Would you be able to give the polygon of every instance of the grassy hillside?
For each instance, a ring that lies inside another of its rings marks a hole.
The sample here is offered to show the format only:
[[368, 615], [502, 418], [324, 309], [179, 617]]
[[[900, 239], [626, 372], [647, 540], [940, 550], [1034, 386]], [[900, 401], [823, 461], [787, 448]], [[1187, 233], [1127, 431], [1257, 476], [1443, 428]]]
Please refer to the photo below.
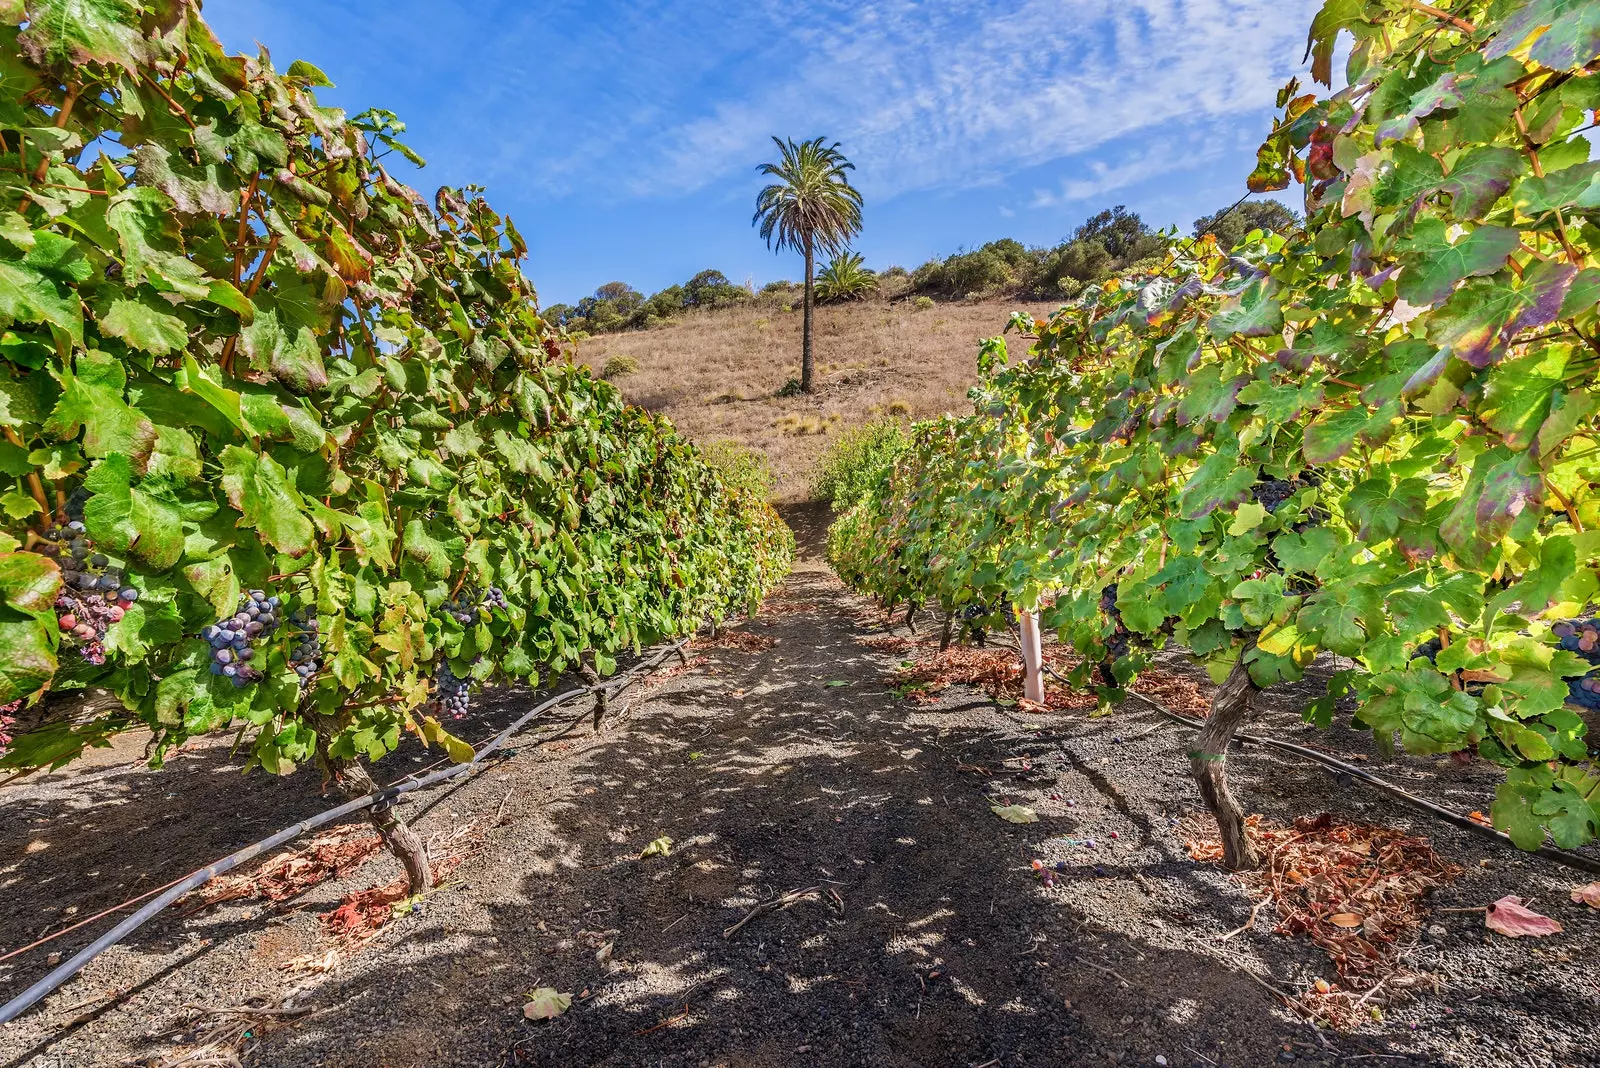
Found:
[[818, 307], [815, 322], [816, 393], [810, 396], [776, 397], [786, 380], [799, 377], [802, 314], [752, 307], [696, 312], [668, 327], [592, 337], [579, 344], [579, 358], [600, 373], [614, 356], [629, 356], [639, 365], [635, 373], [610, 376], [630, 401], [667, 414], [684, 433], [701, 442], [731, 440], [763, 452], [772, 466], [779, 501], [798, 501], [808, 497], [810, 471], [831, 437], [842, 429], [886, 415], [915, 419], [966, 408], [965, 393], [976, 377], [976, 357], [979, 340], [1001, 333], [1013, 310], [1027, 310], [1039, 317], [1054, 310], [1054, 305], [1023, 302], [956, 302], [916, 311], [908, 304], [872, 302]]

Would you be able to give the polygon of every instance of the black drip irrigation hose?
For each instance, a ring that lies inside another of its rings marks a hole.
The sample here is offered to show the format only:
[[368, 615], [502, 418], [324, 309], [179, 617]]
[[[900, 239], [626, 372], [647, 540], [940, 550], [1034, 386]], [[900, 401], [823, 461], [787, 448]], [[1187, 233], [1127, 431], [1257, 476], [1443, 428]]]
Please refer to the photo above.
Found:
[[[1411, 793], [1355, 765], [1294, 743], [1243, 733], [1236, 733], [1233, 741], [1264, 746], [1309, 760], [1362, 781], [1410, 808], [1441, 819], [1457, 827], [1517, 849], [1522, 853], [1538, 856], [1560, 865], [1593, 874], [1600, 874], [1600, 860], [1553, 847], [1541, 846], [1531, 850], [1522, 850], [1503, 832], [1472, 818]], [[1129, 690], [1127, 694], [1174, 722], [1199, 730], [1204, 722], [1171, 711], [1148, 697]], [[1071, 684], [1046, 664], [1044, 670], [1063, 684]]]
[[153, 899], [95, 941], [0, 1008], [0, 1025], [8, 1024], [74, 976], [82, 968], [182, 897], [210, 880], [308, 832], [368, 808], [390, 804], [395, 798], [484, 768], [486, 760], [529, 723], [548, 710], [603, 690], [611, 694], [619, 693], [685, 645], [688, 637], [667, 647], [651, 659], [631, 669], [624, 677], [601, 684], [577, 688], [549, 698], [514, 722], [487, 744], [476, 751], [472, 760], [412, 780], [400, 782], [365, 795], [286, 828], [189, 875]]

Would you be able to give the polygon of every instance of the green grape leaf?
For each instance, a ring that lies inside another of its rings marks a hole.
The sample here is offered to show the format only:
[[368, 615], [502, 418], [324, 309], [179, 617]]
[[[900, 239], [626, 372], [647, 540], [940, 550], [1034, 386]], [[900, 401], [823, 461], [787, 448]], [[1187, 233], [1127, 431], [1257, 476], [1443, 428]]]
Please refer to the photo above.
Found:
[[1310, 641], [1333, 652], [1353, 656], [1359, 653], [1367, 635], [1365, 621], [1382, 616], [1378, 592], [1371, 587], [1345, 583], [1323, 588], [1310, 596], [1295, 618], [1296, 628]]
[[1334, 463], [1348, 453], [1361, 433], [1367, 428], [1372, 418], [1371, 413], [1364, 407], [1356, 406], [1338, 411], [1326, 412], [1305, 429], [1302, 452], [1308, 463], [1323, 465]]
[[1242, 503], [1248, 498], [1250, 488], [1256, 480], [1255, 466], [1239, 466], [1238, 453], [1226, 448], [1220, 448], [1205, 459], [1188, 481], [1181, 492], [1181, 514], [1184, 519], [1199, 519], [1225, 506]]
[[1481, 413], [1485, 423], [1500, 434], [1505, 443], [1513, 449], [1522, 450], [1532, 446], [1550, 414], [1564, 384], [1567, 353], [1563, 348], [1552, 346], [1496, 366], [1485, 381]]
[[132, 454], [144, 451], [154, 434], [153, 425], [139, 412], [128, 405], [124, 399], [126, 373], [122, 363], [101, 352], [82, 353], [76, 360], [75, 370], [60, 369], [57, 374], [62, 387], [61, 395], [43, 428], [45, 433], [69, 441], [82, 430], [84, 453], [93, 458], [105, 457], [115, 453]]
[[61, 70], [84, 64], [97, 63], [120, 67], [135, 75], [147, 55], [147, 47], [140, 28], [140, 8], [130, 0], [32, 0], [28, 5], [28, 28], [18, 37], [18, 43], [29, 58], [40, 67]]
[[1600, 208], [1600, 160], [1561, 169], [1542, 177], [1526, 176], [1518, 184], [1514, 194], [1514, 202], [1520, 214], [1537, 217], [1549, 212], [1572, 208], [1587, 209]]
[[94, 464], [83, 484], [93, 495], [84, 507], [84, 522], [96, 543], [113, 552], [128, 554], [156, 569], [172, 568], [182, 557], [185, 544], [180, 506], [163, 488], [148, 489], [135, 483], [131, 460], [124, 454], [114, 453]]
[[1521, 243], [1521, 233], [1509, 227], [1480, 226], [1453, 244], [1447, 239], [1447, 225], [1440, 219], [1424, 219], [1417, 223], [1410, 238], [1399, 245], [1407, 263], [1396, 289], [1400, 298], [1415, 306], [1431, 305], [1446, 298], [1457, 283], [1464, 278], [1491, 274], [1499, 270]]
[[35, 693], [53, 677], [57, 668], [57, 661], [49, 636], [50, 623], [37, 619], [24, 618], [16, 621], [0, 621], [0, 703], [7, 704]]
[[1526, 172], [1526, 159], [1517, 149], [1495, 146], [1473, 148], [1462, 156], [1437, 188], [1452, 195], [1451, 214], [1455, 219], [1475, 221], [1483, 218], [1494, 204], [1509, 191], [1514, 180]]
[[61, 285], [36, 269], [23, 263], [0, 261], [0, 323], [45, 323], [62, 330], [78, 345], [83, 341], [83, 323], [81, 307], [75, 293], [69, 289], [64, 292]]
[[0, 600], [11, 607], [32, 613], [44, 613], [50, 609], [61, 587], [61, 572], [55, 561], [39, 554], [28, 552], [2, 552], [0, 556]]
[[279, 552], [298, 558], [313, 546], [314, 530], [311, 522], [298, 506], [300, 498], [283, 467], [269, 453], [256, 454], [237, 446], [230, 445], [221, 453], [222, 485], [230, 506], [242, 514], [241, 525], [256, 528], [266, 542]]
[[1211, 336], [1218, 339], [1236, 335], [1247, 337], [1266, 337], [1281, 333], [1284, 323], [1282, 308], [1269, 281], [1265, 279], [1256, 279], [1215, 313], [1210, 320], [1209, 329]]
[[107, 309], [99, 315], [99, 326], [103, 334], [121, 339], [134, 348], [157, 355], [165, 355], [185, 348], [188, 341], [188, 329], [182, 320], [165, 309], [160, 302], [141, 297], [137, 299], [119, 298], [111, 302]]

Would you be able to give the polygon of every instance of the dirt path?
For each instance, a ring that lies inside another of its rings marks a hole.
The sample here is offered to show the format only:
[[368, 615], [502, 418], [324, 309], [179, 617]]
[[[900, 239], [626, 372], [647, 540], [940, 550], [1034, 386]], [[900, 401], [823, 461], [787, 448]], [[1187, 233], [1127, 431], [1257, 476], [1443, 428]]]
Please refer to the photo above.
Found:
[[[52, 1066], [144, 1063], [194, 1037], [171, 1029], [192, 1003], [213, 1007], [276, 999], [303, 982], [312, 1013], [271, 1029], [249, 1063], [274, 1066], [591, 1065], [1258, 1065], [1289, 1063], [1593, 1064], [1600, 998], [1592, 967], [1600, 926], [1581, 911], [1559, 913], [1570, 931], [1562, 945], [1485, 944], [1477, 916], [1448, 915], [1444, 943], [1418, 949], [1419, 964], [1443, 973], [1441, 990], [1365, 1035], [1321, 1040], [1241, 968], [1297, 989], [1332, 969], [1309, 942], [1272, 935], [1269, 923], [1222, 943], [1249, 916], [1250, 899], [1221, 872], [1192, 862], [1171, 824], [1195, 801], [1180, 755], [1188, 739], [1131, 716], [1115, 724], [1064, 716], [1044, 730], [970, 691], [926, 707], [909, 706], [883, 685], [896, 660], [860, 644], [859, 603], [816, 563], [804, 563], [737, 648], [708, 648], [698, 668], [622, 702], [610, 729], [524, 749], [471, 784], [406, 809], [437, 842], [470, 824], [475, 846], [445, 889], [324, 975], [294, 971], [330, 948], [317, 916], [353, 890], [389, 881], [396, 869], [386, 856], [295, 901], [299, 909], [264, 918], [257, 906], [233, 906], [152, 925], [0, 1037], [0, 1063]], [[1571, 877], [1428, 824], [1416, 826], [1469, 872], [1446, 903], [1479, 903], [1510, 891], [1538, 896], [1553, 912]], [[77, 813], [74, 849], [53, 856], [57, 902], [118, 856], [153, 880], [210, 855], [153, 856], [168, 820], [107, 835]], [[1325, 772], [1286, 769], [1252, 753], [1240, 774], [1253, 803], [1293, 817], [1328, 802], [1356, 817], [1408, 824], [1409, 818], [1357, 794], [1332, 796]], [[45, 841], [70, 818], [48, 798], [74, 792], [61, 782], [21, 803], [6, 796], [7, 846]], [[119, 817], [118, 796], [195, 773], [181, 768], [168, 781], [146, 773], [84, 772], [108, 821]], [[564, 1017], [536, 1025], [521, 1019], [528, 992], [544, 985], [579, 996]], [[206, 850], [244, 834], [202, 809], [185, 813]], [[819, 892], [723, 935], [758, 903], [807, 886]], [[1053, 891], [1040, 888], [1027, 867], [1033, 856], [1064, 860], [1069, 870]], [[996, 800], [1036, 805], [1043, 822], [1012, 826], [989, 811]], [[6, 871], [43, 871], [42, 852], [24, 845]], [[257, 819], [259, 781], [226, 786]], [[41, 960], [0, 976], [8, 991], [41, 973]], [[676, 842], [669, 856], [639, 860], [646, 843], [664, 834]], [[273, 796], [282, 816], [316, 804]], [[1098, 838], [1094, 851], [1065, 846], [1065, 836]], [[0, 930], [9, 947], [26, 931]]]

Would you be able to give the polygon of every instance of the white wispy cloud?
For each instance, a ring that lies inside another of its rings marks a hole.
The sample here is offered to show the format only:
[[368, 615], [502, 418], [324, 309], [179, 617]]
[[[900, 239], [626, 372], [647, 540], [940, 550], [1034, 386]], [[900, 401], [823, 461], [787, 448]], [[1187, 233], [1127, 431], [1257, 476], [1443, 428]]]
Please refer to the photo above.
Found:
[[[1221, 120], [1270, 108], [1274, 92], [1298, 67], [1306, 29], [1317, 0], [1016, 0], [1000, 4], [958, 0], [933, 5], [907, 0], [870, 0], [864, 3], [770, 4], [748, 8], [729, 34], [751, 35], [716, 97], [700, 100], [687, 121], [662, 122], [662, 115], [683, 108], [653, 106], [609, 123], [602, 143], [546, 162], [544, 178], [561, 183], [575, 175], [612, 184], [617, 195], [680, 195], [749, 171], [771, 153], [770, 134], [836, 137], [859, 167], [859, 185], [876, 198], [931, 188], [971, 188], [1047, 162], [1079, 156], [1156, 127], [1209, 128]], [[1153, 146], [1114, 162], [1099, 161], [1041, 198], [1061, 201], [1087, 198], [1195, 161], [1194, 145], [1179, 153]], [[648, 36], [657, 21], [674, 17], [671, 3], [630, 30]], [[732, 41], [709, 40], [700, 48], [733, 48]]]

